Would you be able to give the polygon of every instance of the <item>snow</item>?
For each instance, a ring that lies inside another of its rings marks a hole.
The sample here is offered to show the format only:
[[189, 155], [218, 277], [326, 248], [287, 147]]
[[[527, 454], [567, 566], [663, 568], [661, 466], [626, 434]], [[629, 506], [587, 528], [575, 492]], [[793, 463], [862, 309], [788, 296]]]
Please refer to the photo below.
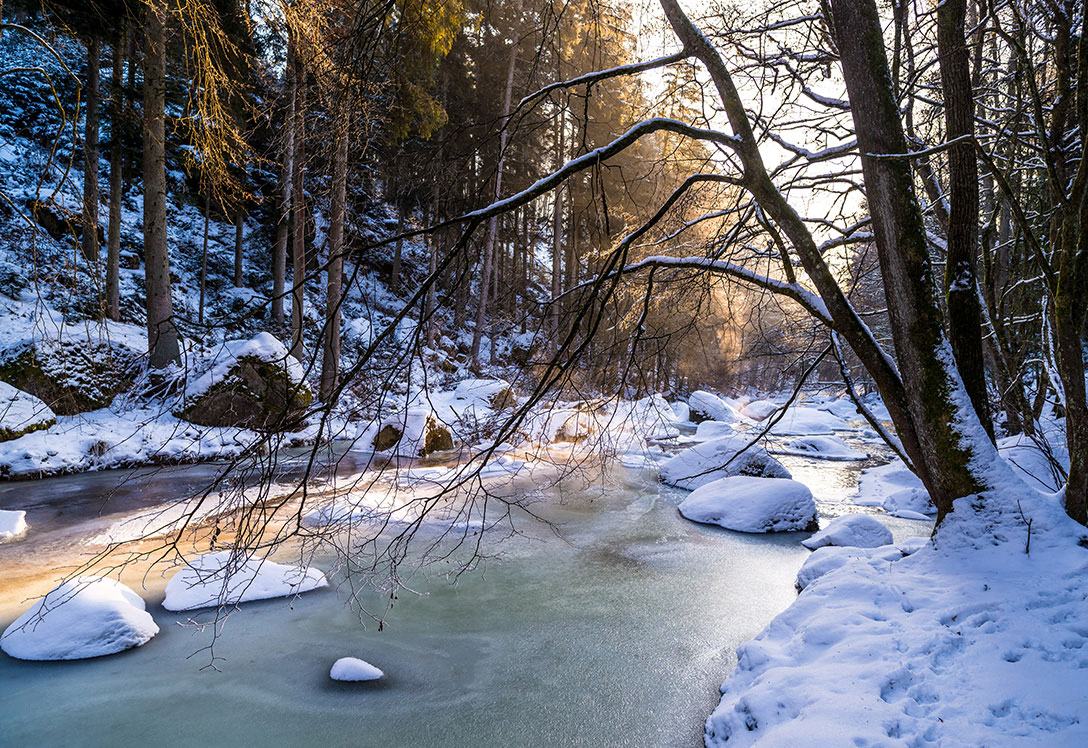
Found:
[[0, 648], [13, 657], [26, 660], [72, 660], [108, 655], [144, 644], [160, 631], [146, 610], [144, 600], [128, 587], [112, 579], [88, 576], [70, 580], [56, 587], [14, 621], [0, 638]]
[[26, 512], [21, 510], [0, 510], [0, 542], [8, 541], [20, 536], [27, 531], [28, 526], [25, 520]]
[[878, 565], [897, 560], [920, 549], [928, 540], [924, 538], [912, 538], [908, 541], [893, 545], [887, 544], [870, 548], [862, 548], [853, 546], [825, 545], [816, 549], [803, 564], [796, 577], [796, 585], [799, 590], [803, 590], [820, 577], [851, 562], [856, 561]]
[[[1088, 596], [1083, 583], [1088, 564], [1088, 533], [1065, 516], [1057, 498], [1035, 492], [1009, 472], [995, 467], [993, 475], [1003, 487], [979, 497], [960, 498], [932, 541], [907, 556], [911, 548], [820, 548], [806, 562], [799, 582], [804, 588], [797, 600], [754, 639], [738, 648], [738, 667], [722, 686], [722, 701], [706, 722], [706, 746], [812, 745], [814, 735], [832, 745], [1063, 746], [1088, 745]], [[1019, 509], [1032, 521], [1030, 553], [1027, 549], [1028, 529]]]
[[804, 484], [788, 479], [761, 478], [737, 476], [717, 480], [698, 488], [679, 505], [682, 516], [697, 522], [717, 524], [732, 530], [757, 533], [803, 531], [812, 528], [816, 522], [816, 507], [812, 493]]
[[[415, 457], [421, 455], [425, 445], [428, 430], [441, 424], [433, 409], [426, 407], [412, 407], [404, 411], [394, 412], [384, 418], [363, 425], [356, 439], [356, 446], [361, 449], [380, 451], [384, 453]], [[401, 433], [401, 437], [391, 446], [384, 450], [377, 450], [376, 441], [380, 433], [387, 428], [392, 428]]]
[[853, 448], [837, 437], [827, 436], [807, 436], [789, 441], [786, 445], [776, 447], [770, 450], [772, 453], [811, 457], [817, 459], [841, 461], [858, 461], [867, 459], [869, 455]]
[[750, 475], [772, 478], [787, 479], [791, 477], [789, 472], [760, 446], [754, 444], [741, 453], [748, 444], [748, 440], [743, 436], [733, 435], [710, 440], [687, 449], [672, 457], [660, 466], [660, 476], [664, 482], [683, 489], [692, 490], [721, 478], [740, 475]]
[[693, 415], [705, 420], [712, 420], [727, 423], [732, 423], [738, 421], [736, 412], [721, 398], [709, 392], [699, 390], [691, 393], [688, 399], [688, 405], [690, 413], [689, 418]]
[[763, 421], [775, 412], [780, 406], [776, 403], [767, 399], [762, 399], [748, 403], [741, 408], [741, 414], [755, 421]]
[[686, 403], [682, 401], [678, 401], [671, 404], [671, 405], [676, 421], [682, 423], [690, 421], [690, 406]]
[[725, 436], [733, 435], [734, 431], [732, 424], [711, 420], [706, 420], [699, 423], [695, 433], [691, 438], [696, 441], [707, 441]]
[[1000, 455], [1008, 462], [1021, 477], [1025, 478], [1032, 487], [1045, 492], [1052, 493], [1058, 491], [1065, 481], [1060, 472], [1056, 472], [1051, 462], [1051, 457], [1067, 472], [1069, 468], [1069, 459], [1064, 437], [1064, 426], [1056, 424], [1045, 432], [1045, 436], [1037, 436], [1038, 442], [1025, 434], [1020, 434], [999, 439], [997, 444]]
[[882, 523], [870, 515], [860, 514], [852, 514], [835, 518], [826, 527], [802, 542], [806, 548], [815, 549], [825, 546], [844, 546], [864, 548], [872, 548], [891, 544], [894, 540], [891, 531]]
[[35, 396], [16, 388], [5, 382], [0, 381], [0, 432], [5, 430], [17, 433], [25, 430], [33, 426], [46, 427], [56, 420], [56, 415], [45, 403]]
[[859, 478], [858, 493], [852, 502], [860, 506], [878, 506], [894, 516], [912, 519], [924, 519], [936, 514], [936, 509], [920, 479], [904, 465], [902, 461], [896, 459], [888, 464], [864, 470]]
[[260, 332], [251, 339], [226, 341], [208, 357], [198, 363], [194, 368], [203, 372], [185, 387], [185, 399], [189, 401], [197, 399], [226, 377], [242, 358], [252, 358], [281, 366], [294, 385], [304, 381], [304, 370], [301, 364], [291, 355], [283, 344], [269, 332]]
[[783, 416], [771, 429], [771, 433], [780, 436], [823, 434], [830, 434], [836, 431], [852, 431], [853, 427], [838, 417], [826, 411], [804, 406], [793, 406], [788, 409]]
[[454, 391], [454, 399], [459, 400], [467, 400], [489, 406], [491, 398], [505, 390], [510, 390], [510, 384], [503, 379], [466, 379], [458, 383]]
[[163, 608], [173, 611], [190, 610], [206, 607], [232, 605], [247, 601], [289, 596], [328, 586], [326, 578], [321, 572], [305, 567], [281, 565], [265, 559], [245, 558], [236, 552], [222, 551], [199, 556], [187, 562], [187, 566], [175, 574], [167, 584]]
[[370, 681], [379, 679], [384, 676], [383, 671], [363, 660], [352, 657], [344, 657], [337, 660], [333, 665], [330, 671], [330, 678], [339, 681]]

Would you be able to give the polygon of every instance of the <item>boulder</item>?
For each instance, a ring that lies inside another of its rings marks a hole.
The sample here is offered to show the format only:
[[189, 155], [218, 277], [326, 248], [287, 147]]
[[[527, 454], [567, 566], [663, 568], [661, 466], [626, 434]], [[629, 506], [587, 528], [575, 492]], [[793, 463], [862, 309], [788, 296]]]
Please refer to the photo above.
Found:
[[229, 550], [199, 556], [187, 562], [186, 567], [177, 572], [167, 583], [163, 607], [168, 610], [177, 611], [232, 605], [242, 602], [289, 596], [328, 586], [327, 578], [319, 571], [310, 568], [279, 564], [268, 560], [249, 557]]
[[763, 421], [775, 412], [779, 407], [777, 403], [769, 400], [757, 400], [744, 405], [741, 409], [741, 414], [755, 421]]
[[792, 480], [774, 479], [739, 476], [716, 480], [697, 489], [678, 507], [683, 516], [696, 522], [716, 524], [731, 530], [754, 533], [810, 531], [818, 527], [815, 501], [810, 490], [803, 484]]
[[893, 536], [886, 526], [870, 515], [852, 514], [836, 518], [825, 528], [802, 542], [805, 547], [813, 550], [825, 546], [836, 546], [866, 548], [873, 548], [893, 543]]
[[692, 393], [688, 398], [689, 420], [696, 423], [706, 420], [712, 420], [727, 423], [732, 423], [738, 420], [732, 408], [721, 398], [709, 392], [699, 390]]
[[116, 395], [126, 390], [132, 383], [139, 354], [126, 346], [84, 339], [67, 338], [63, 340], [27, 340], [10, 347], [0, 353], [0, 380], [37, 398], [59, 415], [72, 415], [107, 407]]
[[0, 648], [13, 657], [26, 660], [68, 660], [88, 658], [111, 654], [144, 644], [157, 634], [159, 629], [146, 609], [143, 599], [128, 587], [112, 579], [89, 576], [71, 580], [56, 587], [12, 623], [0, 638]]
[[251, 340], [229, 341], [196, 367], [202, 373], [187, 385], [182, 405], [174, 412], [176, 416], [195, 424], [217, 427], [238, 427], [261, 431], [292, 430], [300, 427], [305, 410], [313, 402], [313, 393], [304, 378], [301, 364], [289, 355], [284, 345], [269, 333], [260, 333]]
[[789, 479], [791, 475], [782, 464], [773, 458], [759, 444], [744, 449], [748, 444], [748, 438], [738, 435], [731, 435], [709, 440], [678, 453], [660, 466], [660, 477], [666, 483], [683, 489], [692, 490], [721, 478], [736, 476]]
[[359, 448], [411, 457], [425, 456], [435, 452], [453, 449], [454, 443], [450, 429], [439, 420], [429, 407], [408, 408], [405, 412], [392, 414], [378, 421], [368, 424], [357, 438], [356, 443]]
[[47, 429], [56, 423], [56, 417], [53, 411], [37, 397], [14, 387], [7, 383], [0, 381], [0, 442], [15, 439], [30, 432]]
[[500, 410], [516, 406], [516, 398], [509, 383], [500, 379], [469, 379], [459, 382], [454, 392], [454, 400], [474, 402], [482, 404], [494, 410]]

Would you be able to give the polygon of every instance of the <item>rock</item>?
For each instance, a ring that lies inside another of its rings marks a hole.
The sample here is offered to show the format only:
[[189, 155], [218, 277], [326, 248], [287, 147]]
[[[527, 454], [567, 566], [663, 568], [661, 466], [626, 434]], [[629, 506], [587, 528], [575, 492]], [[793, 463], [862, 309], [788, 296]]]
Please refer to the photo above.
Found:
[[500, 379], [469, 379], [459, 382], [454, 392], [455, 400], [478, 402], [494, 410], [500, 410], [516, 406], [516, 398], [509, 383]]
[[688, 398], [689, 420], [696, 423], [706, 420], [712, 420], [731, 424], [737, 420], [735, 413], [724, 400], [711, 393], [699, 390], [692, 393]]
[[757, 400], [744, 405], [741, 409], [741, 414], [755, 421], [763, 421], [774, 413], [780, 406], [776, 403], [769, 400]]
[[334, 680], [351, 682], [376, 680], [381, 678], [385, 675], [380, 669], [360, 659], [352, 657], [345, 657], [337, 660], [333, 665], [330, 671], [330, 678]]
[[56, 417], [53, 411], [37, 397], [14, 387], [7, 383], [0, 381], [0, 442], [15, 439], [30, 432], [47, 429], [56, 423]]
[[251, 340], [228, 341], [197, 367], [203, 373], [187, 385], [183, 402], [174, 415], [192, 423], [206, 426], [247, 428], [260, 431], [293, 430], [300, 426], [305, 410], [313, 401], [313, 393], [303, 376], [304, 372], [297, 360], [290, 356], [282, 343], [268, 333], [260, 333]]
[[139, 354], [123, 345], [68, 338], [60, 341], [50, 340], [25, 341], [0, 352], [0, 380], [39, 399], [58, 415], [72, 415], [99, 409], [108, 406], [116, 395], [126, 390], [132, 383]]
[[26, 660], [68, 660], [88, 658], [111, 654], [144, 644], [160, 631], [147, 610], [142, 598], [126, 586], [112, 579], [96, 577], [81, 577], [61, 584], [21, 615], [4, 633], [0, 641], [0, 648], [13, 657]]
[[453, 449], [454, 443], [450, 429], [441, 423], [430, 408], [409, 408], [405, 413], [395, 413], [379, 421], [367, 425], [356, 439], [357, 446], [362, 449], [369, 449], [381, 453], [390, 453], [414, 457], [425, 456], [435, 452]]
[[825, 528], [802, 542], [805, 547], [812, 549], [828, 546], [841, 546], [865, 548], [872, 548], [890, 544], [894, 541], [891, 531], [871, 515], [852, 514], [836, 518]]
[[816, 507], [811, 491], [803, 484], [792, 480], [760, 478], [741, 476], [716, 480], [697, 489], [678, 507], [682, 515], [693, 521], [716, 524], [731, 530], [756, 533], [802, 531], [810, 531], [817, 528]]
[[187, 566], [176, 573], [167, 584], [163, 607], [168, 610], [177, 611], [236, 604], [241, 602], [289, 596], [328, 586], [325, 576], [319, 571], [308, 568], [278, 564], [266, 559], [250, 558], [232, 551], [222, 551], [203, 555], [189, 561]]
[[660, 466], [660, 478], [667, 483], [689, 491], [721, 478], [736, 476], [788, 479], [792, 476], [782, 464], [773, 458], [760, 445], [753, 445], [742, 453], [740, 452], [748, 443], [748, 438], [738, 435], [731, 435], [710, 440], [685, 450], [669, 459]]
[[5, 542], [16, 538], [26, 533], [28, 526], [25, 520], [26, 512], [21, 510], [0, 510], [0, 542]]

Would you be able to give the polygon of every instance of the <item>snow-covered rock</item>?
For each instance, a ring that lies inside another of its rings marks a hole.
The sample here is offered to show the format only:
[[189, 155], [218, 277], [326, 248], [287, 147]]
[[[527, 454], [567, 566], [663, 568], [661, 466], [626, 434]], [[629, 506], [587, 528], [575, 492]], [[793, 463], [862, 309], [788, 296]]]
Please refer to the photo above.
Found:
[[852, 562], [859, 561], [877, 566], [901, 559], [921, 548], [927, 541], [923, 538], [915, 538], [898, 545], [887, 544], [871, 548], [864, 548], [848, 546], [828, 545], [817, 548], [803, 564], [797, 575], [795, 585], [801, 591], [823, 576]]
[[784, 454], [836, 461], [858, 461], [867, 459], [869, 455], [853, 448], [837, 437], [829, 436], [806, 436], [789, 441], [785, 446], [774, 447], [770, 451], [776, 454]]
[[26, 512], [21, 510], [0, 510], [0, 542], [11, 540], [24, 534], [27, 530], [28, 526], [25, 520]]
[[741, 409], [741, 414], [755, 421], [763, 421], [775, 412], [780, 406], [772, 401], [763, 399], [750, 402], [744, 405]]
[[333, 665], [330, 671], [330, 678], [334, 680], [352, 682], [377, 680], [384, 676], [383, 671], [363, 660], [352, 657], [344, 657], [337, 660]]
[[858, 493], [853, 502], [860, 506], [878, 506], [894, 516], [912, 519], [926, 519], [931, 515], [936, 514], [936, 509], [920, 479], [905, 466], [900, 460], [896, 459], [888, 464], [864, 470], [859, 478]]
[[361, 449], [412, 457], [423, 456], [439, 451], [452, 449], [454, 444], [450, 429], [438, 419], [434, 411], [427, 407], [413, 407], [403, 411], [392, 413], [384, 418], [365, 425], [356, 439], [356, 446]]
[[730, 423], [737, 421], [736, 414], [728, 404], [718, 396], [706, 391], [699, 390], [692, 393], [688, 398], [689, 414], [689, 420], [696, 422], [708, 420]]
[[61, 340], [39, 339], [25, 340], [10, 346], [0, 353], [0, 379], [14, 387], [29, 393], [48, 405], [58, 415], [71, 415], [92, 411], [109, 405], [115, 396], [131, 385], [138, 353], [120, 342], [109, 343], [76, 334]]
[[682, 401], [678, 401], [671, 404], [671, 405], [676, 421], [682, 423], [690, 421], [690, 406], [686, 403]]
[[111, 654], [144, 644], [157, 634], [159, 629], [145, 607], [143, 599], [128, 587], [112, 579], [88, 576], [73, 579], [56, 587], [13, 622], [0, 638], [0, 648], [13, 657], [26, 660], [67, 660], [88, 658]]
[[789, 479], [791, 475], [782, 464], [773, 458], [760, 445], [753, 445], [741, 452], [748, 444], [748, 439], [738, 435], [731, 435], [710, 440], [687, 449], [674, 456], [662, 464], [659, 469], [661, 479], [666, 483], [683, 489], [692, 490], [721, 478], [740, 475], [759, 477]]
[[327, 586], [328, 582], [321, 572], [305, 567], [282, 565], [265, 559], [247, 558], [230, 550], [202, 555], [189, 561], [187, 566], [176, 573], [167, 584], [163, 607], [171, 612], [223, 605], [232, 605], [240, 602], [289, 596]]
[[816, 506], [811, 492], [804, 484], [791, 480], [738, 476], [716, 480], [697, 489], [680, 504], [679, 509], [683, 516], [697, 522], [717, 524], [728, 529], [752, 533], [807, 531], [817, 527]]
[[31, 432], [47, 429], [56, 423], [56, 415], [44, 402], [37, 397], [14, 387], [0, 380], [0, 441], [12, 440]]
[[501, 379], [467, 379], [458, 383], [454, 392], [454, 399], [482, 404], [491, 409], [498, 410], [510, 407], [516, 404], [516, 399], [509, 383]]
[[864, 548], [873, 548], [893, 543], [893, 536], [888, 528], [872, 516], [863, 514], [850, 514], [833, 519], [826, 527], [801, 543], [808, 548], [815, 549], [825, 546], [844, 546]]
[[313, 394], [305, 380], [303, 368], [278, 339], [265, 331], [248, 340], [227, 341], [195, 368], [201, 373], [186, 386], [184, 400], [174, 415], [193, 423], [217, 427], [237, 427], [262, 430], [297, 427], [305, 408], [313, 401]]
[[711, 420], [706, 420], [699, 423], [695, 433], [691, 438], [698, 441], [707, 441], [725, 436], [733, 435], [734, 431], [733, 426], [729, 423]]
[[783, 416], [771, 429], [771, 433], [780, 436], [823, 434], [830, 434], [836, 431], [852, 431], [853, 427], [838, 417], [826, 411], [804, 406], [793, 406], [787, 410]]

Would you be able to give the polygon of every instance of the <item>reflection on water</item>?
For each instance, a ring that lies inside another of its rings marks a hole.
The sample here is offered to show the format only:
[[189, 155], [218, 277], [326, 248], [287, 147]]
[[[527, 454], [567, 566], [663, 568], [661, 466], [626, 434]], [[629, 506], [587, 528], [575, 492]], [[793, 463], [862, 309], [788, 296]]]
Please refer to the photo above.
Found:
[[[534, 507], [562, 526], [562, 538], [541, 527], [503, 543], [504, 558], [451, 584], [441, 577], [411, 579], [419, 595], [401, 593], [385, 631], [360, 626], [358, 616], [329, 589], [295, 599], [246, 604], [230, 618], [214, 649], [218, 670], [208, 668], [210, 631], [181, 626], [188, 617], [161, 609], [161, 580], [146, 596], [162, 632], [145, 647], [112, 657], [72, 663], [26, 663], [0, 657], [0, 736], [11, 745], [189, 745], [526, 746], [701, 745], [702, 722], [718, 701], [718, 686], [735, 663], [734, 647], [753, 636], [794, 599], [793, 578], [808, 553], [798, 544], [803, 535], [751, 536], [686, 522], [675, 509], [685, 493], [660, 485], [651, 473], [616, 469], [607, 486], [587, 490], [581, 483]], [[787, 467], [816, 490], [822, 509], [841, 512], [841, 501], [855, 474], [853, 466], [792, 458]], [[38, 505], [68, 512], [68, 496], [90, 505], [110, 479], [103, 473], [21, 485]], [[339, 684], [328, 680], [328, 669], [338, 657], [363, 657], [387, 672], [387, 679], [372, 685]], [[213, 466], [183, 468], [166, 483], [206, 480]], [[928, 532], [925, 523], [889, 521], [897, 537]], [[17, 610], [11, 595], [0, 601], [6, 626]], [[152, 478], [141, 491], [166, 490]], [[385, 600], [366, 599], [380, 611]]]

